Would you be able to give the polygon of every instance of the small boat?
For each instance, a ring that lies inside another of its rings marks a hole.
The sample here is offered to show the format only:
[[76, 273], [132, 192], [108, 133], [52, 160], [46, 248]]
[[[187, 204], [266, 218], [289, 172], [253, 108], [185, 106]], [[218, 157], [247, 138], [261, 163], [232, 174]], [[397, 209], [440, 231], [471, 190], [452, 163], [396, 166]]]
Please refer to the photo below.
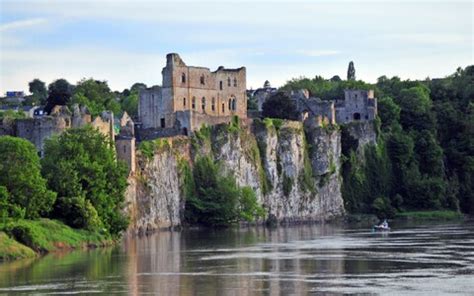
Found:
[[390, 227], [388, 226], [378, 225], [374, 225], [373, 227], [373, 231], [390, 231]]
[[374, 225], [372, 230], [375, 231], [390, 231], [390, 228], [386, 219], [379, 225]]

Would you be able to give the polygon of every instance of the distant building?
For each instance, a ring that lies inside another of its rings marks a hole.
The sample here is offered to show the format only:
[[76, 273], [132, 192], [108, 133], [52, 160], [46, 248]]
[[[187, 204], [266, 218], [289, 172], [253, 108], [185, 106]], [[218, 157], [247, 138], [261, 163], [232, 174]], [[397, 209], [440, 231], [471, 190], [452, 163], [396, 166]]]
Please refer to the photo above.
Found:
[[139, 121], [143, 129], [155, 129], [183, 134], [199, 129], [204, 124], [211, 125], [230, 121], [235, 114], [241, 118], [246, 118], [247, 107], [246, 84], [246, 67], [235, 69], [227, 69], [221, 66], [215, 71], [211, 71], [207, 68], [203, 67], [187, 66], [176, 52], [167, 55], [167, 62], [162, 71], [162, 86], [155, 86], [141, 91], [139, 101]]
[[11, 104], [20, 104], [25, 101], [25, 95], [23, 91], [7, 91], [4, 100], [4, 102]]

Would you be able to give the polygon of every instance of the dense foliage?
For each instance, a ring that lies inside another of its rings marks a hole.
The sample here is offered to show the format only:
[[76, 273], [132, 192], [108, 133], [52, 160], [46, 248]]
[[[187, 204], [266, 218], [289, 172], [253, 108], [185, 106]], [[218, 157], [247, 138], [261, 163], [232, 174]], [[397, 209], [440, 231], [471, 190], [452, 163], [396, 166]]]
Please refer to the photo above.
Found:
[[119, 114], [121, 111], [121, 107], [119, 103], [105, 81], [100, 81], [92, 79], [84, 79], [79, 81], [74, 90], [74, 93], [72, 97], [71, 104], [78, 104], [83, 106], [87, 106], [92, 115], [95, 116], [100, 115], [102, 111], [107, 110], [114, 112], [114, 114]]
[[344, 158], [343, 173], [343, 196], [348, 210], [352, 212], [373, 212], [385, 217], [393, 216], [396, 211], [404, 211], [412, 209], [444, 209], [461, 210], [467, 213], [474, 213], [474, 65], [459, 70], [447, 78], [422, 81], [402, 81], [398, 77], [388, 78], [382, 75], [374, 85], [354, 80], [340, 81], [336, 79], [326, 80], [320, 77], [295, 79], [288, 82], [283, 88], [287, 90], [305, 88], [309, 89], [312, 95], [326, 99], [343, 99], [343, 89], [374, 89], [378, 98], [379, 121], [374, 122], [378, 135], [377, 146], [367, 147], [362, 152], [357, 146], [357, 141], [350, 136], [347, 125], [342, 131], [342, 146]]
[[45, 111], [49, 113], [53, 109], [55, 105], [64, 105], [68, 104], [72, 95], [73, 87], [67, 80], [63, 79], [58, 79], [51, 83], [48, 87], [48, 95], [46, 104]]
[[0, 213], [3, 219], [6, 216], [18, 218], [37, 218], [41, 215], [46, 215], [51, 209], [56, 197], [55, 193], [47, 189], [46, 184], [46, 180], [41, 176], [40, 165], [40, 161], [35, 148], [33, 144], [24, 139], [7, 136], [1, 136], [0, 141]]
[[209, 157], [200, 157], [195, 162], [192, 175], [188, 172], [185, 176], [186, 210], [185, 215], [187, 222], [211, 226], [226, 226], [237, 222], [241, 219], [252, 221], [256, 218], [264, 216], [264, 211], [258, 203], [254, 191], [249, 187], [240, 188], [233, 177], [221, 174], [220, 166]]
[[264, 117], [285, 119], [296, 120], [297, 118], [296, 107], [294, 103], [286, 93], [282, 92], [278, 92], [270, 97], [263, 103], [262, 108], [262, 114]]
[[127, 185], [125, 164], [116, 161], [112, 143], [103, 135], [90, 126], [78, 129], [71, 129], [60, 135], [46, 142], [45, 149], [45, 156], [42, 162], [44, 175], [47, 179], [49, 187], [59, 194], [51, 216], [64, 221], [70, 226], [92, 230], [104, 228], [111, 234], [116, 235], [126, 228], [128, 221], [122, 210], [124, 205], [124, 193]]

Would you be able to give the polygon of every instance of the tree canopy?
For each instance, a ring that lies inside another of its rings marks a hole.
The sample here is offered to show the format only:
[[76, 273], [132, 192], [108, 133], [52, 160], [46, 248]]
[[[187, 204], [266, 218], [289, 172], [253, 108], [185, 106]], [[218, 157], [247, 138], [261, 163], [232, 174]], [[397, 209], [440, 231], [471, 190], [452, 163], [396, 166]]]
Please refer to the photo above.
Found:
[[262, 108], [262, 116], [267, 117], [285, 119], [290, 119], [294, 120], [297, 119], [296, 107], [293, 101], [283, 92], [278, 92], [270, 97], [263, 103]]
[[56, 194], [46, 188], [46, 180], [41, 176], [40, 161], [35, 148], [33, 144], [24, 139], [7, 136], [2, 136], [0, 139], [0, 187], [3, 187], [2, 191], [2, 199], [7, 200], [8, 207], [8, 215], [23, 218], [36, 218], [48, 214], [52, 208], [56, 198]]
[[48, 87], [48, 92], [47, 103], [45, 107], [45, 111], [49, 113], [56, 105], [67, 105], [70, 101], [72, 95], [73, 87], [67, 80], [63, 79], [58, 79], [51, 83]]
[[52, 215], [64, 221], [71, 226], [80, 228], [97, 229], [103, 227], [111, 234], [116, 235], [126, 228], [128, 221], [122, 210], [124, 205], [124, 194], [127, 184], [127, 170], [124, 164], [116, 161], [113, 147], [109, 139], [90, 126], [82, 128], [68, 130], [59, 136], [47, 141], [45, 147], [45, 156], [42, 162], [44, 175], [47, 179], [49, 187], [58, 193], [58, 197]]

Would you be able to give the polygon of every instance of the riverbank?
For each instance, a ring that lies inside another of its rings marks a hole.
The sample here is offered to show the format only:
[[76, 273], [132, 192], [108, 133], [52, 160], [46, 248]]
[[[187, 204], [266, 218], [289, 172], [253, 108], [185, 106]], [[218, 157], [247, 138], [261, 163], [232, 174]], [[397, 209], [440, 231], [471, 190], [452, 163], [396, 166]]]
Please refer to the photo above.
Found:
[[437, 211], [410, 211], [398, 213], [395, 217], [396, 219], [417, 220], [459, 220], [464, 219], [464, 215], [456, 211], [442, 210]]
[[33, 257], [52, 252], [64, 250], [92, 248], [110, 245], [114, 242], [110, 236], [90, 231], [74, 229], [57, 220], [43, 219], [36, 220], [10, 220], [0, 227], [0, 261], [10, 260]]

